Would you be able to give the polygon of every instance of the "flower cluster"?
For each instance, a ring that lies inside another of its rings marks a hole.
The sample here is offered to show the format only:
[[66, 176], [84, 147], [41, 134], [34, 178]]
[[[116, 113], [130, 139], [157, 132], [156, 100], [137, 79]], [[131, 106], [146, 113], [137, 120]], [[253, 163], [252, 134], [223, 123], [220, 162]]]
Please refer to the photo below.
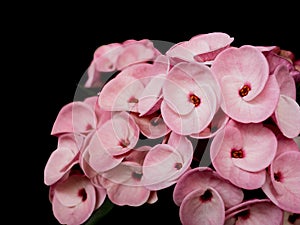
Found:
[[[78, 225], [87, 221], [96, 210], [100, 210], [106, 198], [116, 205], [138, 206], [157, 203], [159, 190], [174, 186], [173, 196], [174, 204], [178, 205], [180, 221], [183, 225], [210, 224], [218, 225], [245, 224], [298, 224], [300, 220], [300, 153], [299, 149], [300, 117], [300, 108], [296, 100], [296, 86], [300, 80], [300, 62], [291, 51], [282, 49], [278, 46], [261, 46], [245, 45], [237, 47], [232, 45], [234, 38], [223, 32], [215, 32], [194, 36], [189, 40], [172, 45], [164, 54], [149, 40], [128, 40], [122, 43], [114, 43], [101, 46], [95, 51], [93, 59], [87, 71], [87, 77], [84, 84], [86, 89], [96, 89], [97, 93], [80, 100], [75, 100], [61, 108], [50, 133], [58, 138], [58, 145], [48, 159], [44, 172], [44, 183], [50, 187], [49, 197], [52, 204], [54, 216], [61, 224]], [[204, 152], [207, 148], [210, 165], [192, 164], [200, 151]], [[211, 140], [208, 145], [201, 149], [193, 143], [207, 139]], [[260, 198], [250, 194], [261, 191]], [[108, 72], [111, 76], [105, 81]]]

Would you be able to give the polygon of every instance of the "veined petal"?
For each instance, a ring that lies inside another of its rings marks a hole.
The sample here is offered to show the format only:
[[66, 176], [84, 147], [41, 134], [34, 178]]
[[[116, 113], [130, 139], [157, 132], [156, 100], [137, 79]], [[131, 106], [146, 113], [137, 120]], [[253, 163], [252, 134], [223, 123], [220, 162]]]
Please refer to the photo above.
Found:
[[279, 97], [279, 88], [276, 80], [274, 76], [270, 76], [264, 88], [260, 94], [250, 101], [245, 101], [239, 94], [239, 90], [241, 87], [241, 82], [240, 78], [229, 76], [223, 78], [221, 83], [223, 94], [223, 101], [221, 106], [225, 113], [229, 115], [232, 118], [240, 122], [244, 123], [248, 123], [252, 122], [257, 123], [263, 121], [272, 115], [277, 105]]
[[62, 108], [59, 112], [57, 117], [52, 128], [51, 134], [56, 136], [65, 133], [75, 133], [80, 134], [80, 133], [84, 134], [89, 131], [96, 128], [96, 119], [94, 111], [87, 104], [82, 102], [76, 101], [77, 102], [72, 102], [62, 107]]
[[214, 188], [209, 188], [205, 190], [197, 190], [193, 191], [185, 197], [180, 207], [179, 216], [180, 214], [180, 219], [183, 225], [197, 225], [202, 224], [219, 225], [224, 223], [225, 217], [225, 210], [223, 200], [219, 194]]
[[289, 138], [293, 138], [299, 135], [300, 133], [300, 108], [298, 104], [295, 100], [288, 96], [282, 95], [280, 95], [279, 101], [277, 107], [275, 111], [275, 119], [276, 123], [281, 131], [285, 136]]
[[[262, 52], [255, 47], [249, 45], [245, 45], [238, 48], [234, 47], [230, 47], [218, 54], [213, 63], [211, 67], [212, 70], [219, 80], [220, 82], [224, 76], [236, 77], [241, 80], [245, 84], [249, 84], [251, 87], [251, 91], [243, 98], [247, 101], [253, 100], [264, 89], [269, 76], [269, 70], [268, 63], [265, 57]], [[223, 82], [220, 83], [223, 84]]]

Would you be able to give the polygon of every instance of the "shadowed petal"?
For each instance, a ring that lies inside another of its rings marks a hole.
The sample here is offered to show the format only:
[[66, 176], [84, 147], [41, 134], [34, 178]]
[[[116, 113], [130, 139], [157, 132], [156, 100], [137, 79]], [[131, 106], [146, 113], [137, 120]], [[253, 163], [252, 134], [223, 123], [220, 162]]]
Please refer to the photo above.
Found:
[[220, 225], [224, 223], [225, 217], [225, 211], [224, 204], [221, 197], [216, 190], [212, 188], [209, 188], [205, 190], [196, 190], [187, 195], [184, 199], [180, 207], [179, 216], [180, 214], [180, 219], [183, 225], [197, 225], [201, 224]]

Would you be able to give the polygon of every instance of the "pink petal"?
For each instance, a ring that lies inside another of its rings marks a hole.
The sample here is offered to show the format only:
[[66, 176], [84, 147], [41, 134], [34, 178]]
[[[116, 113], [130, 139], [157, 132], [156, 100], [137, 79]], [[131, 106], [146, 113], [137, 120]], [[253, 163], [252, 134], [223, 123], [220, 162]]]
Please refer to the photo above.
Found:
[[252, 200], [245, 202], [240, 205], [241, 209], [232, 214], [231, 217], [226, 217], [226, 220], [230, 220], [229, 219], [237, 216], [236, 221], [234, 224], [244, 225], [261, 224], [268, 224], [281, 225], [282, 223], [283, 211], [279, 208], [270, 202], [258, 200]]
[[95, 187], [96, 193], [96, 202], [95, 209], [98, 209], [103, 204], [105, 200], [107, 195], [106, 193], [106, 189], [105, 189], [102, 187]]
[[75, 133], [80, 134], [80, 133], [84, 134], [88, 132], [96, 127], [96, 118], [94, 113], [92, 109], [86, 104], [82, 102], [72, 102], [62, 107], [62, 108], [59, 112], [57, 117], [52, 128], [51, 135], [55, 135], [55, 136], [59, 135], [63, 133]]
[[[91, 166], [94, 171], [98, 173], [106, 171], [116, 166], [121, 162], [124, 157], [113, 157], [103, 146], [101, 142], [96, 134], [91, 134], [93, 135], [89, 136], [86, 142], [86, 146], [84, 148], [83, 152], [81, 165], [89, 171]], [[91, 173], [93, 172], [92, 170]]]
[[224, 112], [220, 107], [219, 109], [215, 114], [211, 122], [207, 128], [202, 131], [198, 133], [191, 134], [190, 136], [197, 139], [202, 139], [214, 137], [218, 132], [224, 128], [227, 123], [229, 119], [228, 115], [224, 113]]
[[86, 88], [101, 87], [103, 86], [103, 84], [101, 80], [101, 72], [97, 71], [95, 62], [92, 62], [88, 68], [86, 72], [87, 74], [87, 79], [84, 84], [85, 89]]
[[77, 163], [78, 161], [77, 154], [72, 151], [72, 149], [64, 147], [61, 147], [56, 149], [56, 150], [52, 152], [48, 160], [44, 170], [44, 183], [47, 185], [51, 185], [58, 181], [59, 179], [63, 177], [64, 174], [71, 169], [71, 167]]
[[140, 96], [138, 104], [138, 111], [140, 114], [140, 116], [142, 116], [148, 112], [160, 99], [162, 94], [162, 88], [164, 84], [165, 78], [165, 74], [161, 75], [154, 76], [146, 86]]
[[297, 102], [293, 99], [289, 97], [284, 95], [280, 95], [279, 101], [277, 107], [275, 111], [275, 117], [276, 123], [281, 131], [285, 136], [289, 138], [293, 138], [299, 135], [300, 133], [300, 108]]
[[271, 178], [272, 184], [276, 193], [275, 198], [277, 199], [279, 206], [285, 210], [296, 213], [300, 213], [300, 164], [300, 151], [288, 151], [290, 152], [285, 152], [276, 157], [274, 161], [271, 166]]
[[246, 189], [255, 189], [259, 188], [265, 183], [265, 169], [257, 172], [250, 172], [242, 169], [234, 165], [233, 161], [231, 157], [231, 151], [233, 148], [238, 149], [243, 149], [243, 142], [244, 134], [243, 136], [237, 127], [231, 126], [227, 126], [215, 136], [211, 144], [210, 151], [211, 160], [214, 167], [220, 176], [230, 181], [237, 186]]
[[221, 197], [216, 190], [212, 188], [208, 188], [207, 190], [196, 190], [187, 195], [184, 199], [180, 207], [179, 213], [181, 222], [184, 225], [195, 225], [204, 224], [219, 225], [224, 223], [225, 217], [225, 211], [224, 204]]
[[150, 150], [145, 158], [143, 166], [143, 183], [146, 185], [151, 185], [163, 182], [169, 179], [179, 170], [176, 165], [183, 165], [183, 161], [180, 154], [172, 147], [166, 144], [158, 144]]
[[280, 94], [283, 95], [288, 96], [293, 99], [296, 100], [296, 86], [294, 78], [291, 76], [287, 67], [288, 66], [282, 65], [280, 65], [275, 69], [274, 74], [278, 83], [280, 90]]
[[126, 112], [120, 112], [113, 115], [112, 119], [103, 124], [97, 131], [97, 135], [101, 143], [101, 144], [108, 153], [114, 156], [121, 155], [127, 152], [131, 149], [134, 148], [137, 143], [139, 136], [139, 129], [131, 115]]
[[75, 175], [70, 177], [65, 181], [56, 185], [52, 203], [54, 216], [56, 217], [61, 224], [79, 225], [86, 221], [91, 215], [95, 208], [96, 200], [95, 189], [88, 179], [82, 176], [77, 176]]
[[108, 82], [103, 88], [99, 95], [99, 103], [100, 107], [106, 110], [113, 111], [138, 111], [136, 110], [138, 100], [144, 88], [143, 84], [138, 80], [132, 77], [126, 76], [117, 76]]
[[123, 47], [118, 43], [110, 43], [112, 44], [104, 45], [103, 45], [97, 48], [94, 53], [93, 62], [95, 63], [97, 71], [109, 72], [112, 71], [116, 70], [116, 63], [119, 56], [123, 50]]
[[276, 137], [273, 132], [269, 129], [263, 126], [260, 122], [259, 124], [238, 124], [237, 126], [239, 129], [243, 138], [243, 149], [245, 156], [243, 159], [237, 158], [232, 158], [233, 164], [238, 167], [244, 170], [251, 172], [257, 172], [264, 169], [270, 165], [274, 158], [276, 153], [277, 147], [277, 141]]
[[69, 148], [74, 154], [74, 155], [78, 153], [82, 147], [84, 142], [84, 137], [76, 134], [71, 133], [67, 133], [67, 134], [60, 135], [58, 138], [58, 148]]
[[264, 88], [260, 94], [250, 101], [246, 101], [241, 97], [239, 95], [239, 90], [243, 85], [240, 78], [231, 76], [228, 76], [221, 79], [221, 83], [223, 94], [223, 101], [221, 106], [225, 113], [232, 118], [240, 122], [244, 123], [248, 123], [252, 122], [257, 123], [263, 121], [272, 115], [277, 105], [279, 97], [279, 88], [276, 80], [274, 76], [270, 76]]
[[199, 167], [190, 170], [180, 177], [175, 186], [173, 194], [173, 199], [176, 205], [180, 206], [185, 197], [190, 193], [195, 190], [200, 189], [205, 190], [210, 187], [214, 188], [219, 193], [222, 198], [224, 202], [225, 207], [228, 208], [233, 206], [242, 202], [244, 195], [242, 189], [236, 187], [226, 180], [225, 180], [210, 168]]
[[220, 53], [216, 58], [211, 67], [212, 70], [221, 82], [222, 77], [229, 76], [239, 78], [243, 84], [248, 83], [251, 85], [251, 91], [243, 98], [247, 101], [254, 99], [264, 88], [269, 76], [268, 63], [265, 57], [258, 49], [253, 46], [245, 45], [239, 48], [233, 47], [228, 48]]
[[119, 56], [116, 63], [118, 71], [119, 70], [121, 70], [128, 66], [132, 64], [149, 61], [153, 59], [157, 55], [158, 51], [154, 48], [153, 43], [149, 40], [144, 39], [144, 40], [139, 41], [131, 40], [133, 41], [123, 43], [123, 50]]
[[291, 151], [299, 151], [300, 148], [298, 147], [297, 142], [293, 139], [285, 137], [283, 134], [279, 134], [277, 137], [277, 143], [278, 141], [276, 156], [284, 152]]
[[149, 115], [140, 117], [138, 115], [132, 114], [131, 114], [139, 128], [141, 133], [147, 137], [147, 138], [154, 139], [161, 137], [162, 137], [168, 133], [170, 132], [170, 130], [165, 123], [161, 115], [156, 112]]

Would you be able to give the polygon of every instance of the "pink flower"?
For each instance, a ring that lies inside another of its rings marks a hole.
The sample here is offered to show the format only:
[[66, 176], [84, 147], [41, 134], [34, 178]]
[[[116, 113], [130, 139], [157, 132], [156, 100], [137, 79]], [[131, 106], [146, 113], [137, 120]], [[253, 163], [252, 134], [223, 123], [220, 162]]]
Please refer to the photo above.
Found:
[[202, 189], [205, 190], [209, 187], [214, 188], [219, 194], [222, 198], [225, 208], [229, 208], [234, 206], [242, 202], [244, 195], [242, 189], [234, 185], [220, 176], [213, 170], [208, 167], [198, 167], [190, 170], [183, 174], [177, 182], [173, 194], [173, 199], [176, 205], [180, 206], [185, 197], [192, 192], [198, 189]]
[[150, 146], [142, 146], [137, 149], [133, 150], [119, 165], [105, 172], [98, 175], [91, 180], [97, 186], [99, 185], [104, 187], [107, 191], [107, 194], [110, 200], [115, 204], [120, 205], [139, 206], [151, 200], [152, 196], [152, 192], [144, 186], [142, 180], [143, 174], [143, 170], [142, 166], [145, 156], [151, 148]]
[[[101, 108], [111, 111], [118, 111], [122, 110], [136, 112], [140, 112], [144, 114], [153, 107], [158, 100], [160, 96], [161, 88], [156, 88], [154, 84], [159, 84], [163, 78], [161, 77], [156, 78], [156, 76], [166, 74], [168, 65], [162, 64], [158, 62], [157, 63], [151, 64], [143, 63], [130, 66], [121, 71], [116, 77], [111, 80], [105, 85], [100, 93], [98, 102]], [[151, 102], [150, 106], [143, 103], [141, 107], [140, 100], [148, 97], [153, 96], [155, 100]], [[145, 105], [144, 109], [143, 105]]]
[[170, 57], [180, 59], [186, 61], [194, 61], [203, 62], [210, 61], [214, 59], [216, 55], [229, 46], [234, 39], [229, 36], [228, 34], [219, 32], [212, 32], [214, 33], [202, 34], [193, 37], [188, 41], [181, 42], [176, 44], [167, 51], [166, 55]]
[[89, 179], [83, 175], [75, 174], [70, 176], [66, 179], [56, 184], [53, 188], [52, 204], [53, 210], [54, 215], [61, 224], [74, 225], [79, 225], [83, 223], [90, 217], [94, 210], [100, 206], [104, 202], [106, 195], [105, 189], [101, 188], [96, 189], [92, 184]]
[[82, 136], [71, 134], [63, 134], [58, 137], [58, 144], [57, 149], [52, 152], [48, 160], [44, 170], [44, 183], [47, 185], [52, 185], [60, 179], [71, 170], [74, 165], [79, 163], [79, 154], [81, 147], [83, 143], [83, 139]]
[[162, 144], [158, 144], [151, 148], [148, 153], [145, 157], [143, 165], [143, 174], [142, 181], [145, 186], [150, 190], [159, 190], [170, 186], [176, 183], [179, 177], [190, 168], [190, 164], [192, 160], [193, 154], [193, 147], [191, 141], [185, 137], [177, 134], [173, 132], [171, 132], [169, 137], [167, 143]]
[[[116, 112], [109, 121], [108, 120], [93, 133], [86, 138], [85, 144], [82, 151], [82, 157], [81, 164], [84, 169], [86, 173], [94, 173], [89, 169], [93, 169], [97, 173], [103, 172], [117, 166], [131, 149], [134, 148], [138, 140], [139, 134], [139, 129], [132, 117], [126, 112]], [[90, 177], [91, 175], [87, 175]]]
[[285, 65], [280, 65], [275, 69], [274, 73], [280, 88], [280, 95], [278, 104], [272, 117], [275, 122], [280, 130], [286, 137], [290, 138], [294, 138], [300, 134], [300, 107], [296, 101], [296, 85], [294, 80], [292, 76], [290, 76], [288, 69]]
[[263, 224], [282, 225], [283, 211], [267, 199], [253, 199], [242, 203], [235, 206], [231, 208], [226, 211], [226, 220], [224, 225], [236, 225], [234, 224], [243, 225], [250, 225]]
[[96, 49], [93, 59], [87, 71], [88, 78], [85, 83], [85, 87], [101, 87], [104, 85], [104, 81], [101, 79], [105, 74], [102, 72], [110, 72], [118, 70], [122, 70], [126, 67], [134, 64], [154, 60], [160, 53], [153, 45], [152, 41], [146, 39], [136, 41], [138, 40], [128, 40], [122, 43], [112, 43], [107, 45], [103, 45]]
[[202, 64], [184, 62], [176, 64], [170, 71], [166, 78], [163, 88], [163, 101], [161, 106], [161, 110], [163, 118], [168, 127], [175, 132], [182, 135], [188, 135], [201, 132], [210, 124], [215, 114], [219, 108], [220, 100], [220, 93], [218, 84], [209, 68]]
[[279, 98], [279, 88], [274, 76], [269, 76], [269, 70], [268, 63], [265, 57], [256, 47], [247, 45], [239, 48], [233, 47], [228, 48], [220, 53], [213, 62], [211, 67], [212, 71], [216, 76], [219, 81], [221, 88], [223, 99], [221, 106], [225, 113], [234, 120], [245, 123], [254, 122], [261, 122], [271, 116], [275, 109]]
[[246, 189], [255, 189], [259, 188], [264, 184], [266, 175], [265, 169], [270, 165], [275, 156], [277, 147], [277, 141], [276, 137], [272, 131], [264, 126], [260, 123], [244, 124], [231, 120], [225, 127], [224, 129], [217, 134], [212, 141], [210, 149], [210, 153], [213, 166], [216, 170], [223, 178], [227, 179], [237, 186]]
[[270, 166], [269, 169], [265, 184], [261, 188], [271, 201], [280, 208], [286, 211], [296, 213], [300, 213], [300, 163], [299, 165], [300, 157], [300, 151], [286, 151], [276, 156], [276, 157]]

